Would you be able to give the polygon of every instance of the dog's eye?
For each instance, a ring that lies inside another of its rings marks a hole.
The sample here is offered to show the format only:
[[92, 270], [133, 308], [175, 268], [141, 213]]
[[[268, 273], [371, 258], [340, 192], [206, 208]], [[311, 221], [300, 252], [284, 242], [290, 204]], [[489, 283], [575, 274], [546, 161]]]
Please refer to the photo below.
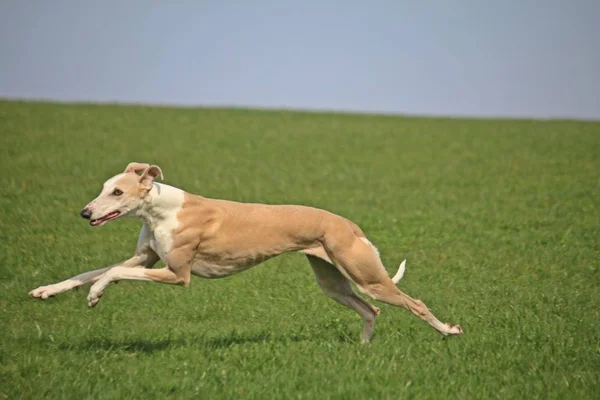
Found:
[[112, 195], [117, 196], [119, 196], [123, 194], [123, 192], [119, 189], [117, 188], [113, 190]]

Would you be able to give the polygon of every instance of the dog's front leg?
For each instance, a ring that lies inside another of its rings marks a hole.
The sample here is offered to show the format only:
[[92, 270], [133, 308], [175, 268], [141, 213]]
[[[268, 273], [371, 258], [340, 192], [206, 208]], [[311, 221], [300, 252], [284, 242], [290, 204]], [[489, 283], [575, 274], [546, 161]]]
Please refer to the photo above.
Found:
[[130, 268], [147, 266], [148, 262], [148, 255], [144, 254], [137, 254], [131, 258], [107, 267], [83, 273], [58, 283], [39, 287], [33, 290], [28, 293], [31, 297], [45, 299], [63, 292], [86, 284], [95, 282], [104, 274], [111, 269], [118, 267]]
[[112, 282], [116, 282], [122, 280], [136, 280], [149, 281], [168, 284], [181, 285], [185, 287], [189, 286], [191, 275], [191, 265], [193, 257], [193, 251], [198, 247], [192, 242], [178, 248], [168, 253], [167, 258], [167, 267], [160, 269], [143, 269], [119, 267], [114, 267], [101, 276], [91, 287], [88, 297], [88, 304], [91, 308], [96, 305], [102, 296], [105, 289]]
[[101, 276], [98, 280], [90, 289], [88, 297], [88, 304], [91, 308], [96, 305], [102, 296], [105, 289], [112, 282], [116, 282], [120, 280], [134, 280], [151, 281], [159, 283], [172, 284], [177, 284], [185, 286], [189, 284], [189, 279], [190, 271], [187, 267], [187, 278], [184, 276], [185, 272], [181, 270], [175, 270], [171, 267], [167, 267], [159, 269], [142, 269], [119, 267], [115, 267]]

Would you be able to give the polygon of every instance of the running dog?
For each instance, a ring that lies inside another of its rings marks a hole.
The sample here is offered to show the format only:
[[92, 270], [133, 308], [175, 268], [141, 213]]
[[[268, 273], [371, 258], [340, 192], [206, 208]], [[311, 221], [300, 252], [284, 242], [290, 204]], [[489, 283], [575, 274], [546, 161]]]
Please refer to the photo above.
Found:
[[[355, 294], [349, 282], [354, 282], [360, 291], [376, 300], [407, 309], [444, 335], [463, 334], [461, 326], [440, 322], [428, 309], [422, 301], [411, 298], [395, 286], [404, 274], [405, 261], [401, 264], [397, 274], [393, 278], [389, 277], [381, 261], [377, 250], [358, 226], [347, 219], [324, 210], [305, 206], [252, 204], [205, 198], [165, 184], [154, 182], [157, 177], [163, 178], [161, 169], [155, 165], [133, 162], [121, 173], [106, 181], [98, 197], [85, 206], [80, 214], [92, 227], [99, 227], [110, 221], [123, 217], [139, 218], [143, 223], [135, 253], [131, 258], [108, 267], [84, 273], [58, 283], [40, 287], [28, 293], [31, 297], [44, 299], [88, 283], [93, 283], [87, 298], [89, 307], [96, 306], [109, 283], [124, 280], [141, 280], [189, 287], [191, 275], [207, 278], [221, 278], [236, 274], [286, 252], [300, 252], [306, 255], [320, 287], [328, 296], [357, 312], [363, 320], [362, 342], [369, 342], [379, 309]], [[159, 269], [151, 269], [161, 259], [167, 267]]]

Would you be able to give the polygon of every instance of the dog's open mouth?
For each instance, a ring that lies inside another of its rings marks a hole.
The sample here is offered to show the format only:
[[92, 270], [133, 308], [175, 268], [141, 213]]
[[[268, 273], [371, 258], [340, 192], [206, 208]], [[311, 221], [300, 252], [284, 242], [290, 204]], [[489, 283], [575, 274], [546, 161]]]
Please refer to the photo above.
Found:
[[98, 226], [103, 224], [108, 221], [113, 219], [119, 216], [122, 213], [119, 211], [114, 211], [98, 219], [94, 219], [90, 221], [90, 225], [93, 226]]

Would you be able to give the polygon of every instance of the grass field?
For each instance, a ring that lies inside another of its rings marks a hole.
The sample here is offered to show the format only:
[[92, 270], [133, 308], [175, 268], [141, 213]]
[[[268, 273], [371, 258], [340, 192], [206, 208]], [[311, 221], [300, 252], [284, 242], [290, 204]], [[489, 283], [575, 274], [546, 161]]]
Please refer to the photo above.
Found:
[[[0, 398], [164, 398], [433, 399], [450, 398], [589, 399], [600, 398], [600, 123], [582, 122], [436, 119], [265, 111], [48, 104], [0, 101], [0, 255], [1, 259], [0, 322]], [[257, 202], [306, 204], [327, 209], [358, 222], [378, 248], [391, 275], [403, 258], [409, 259], [401, 290], [424, 301], [442, 321], [462, 324], [465, 336], [442, 339], [434, 330], [408, 312], [382, 304], [372, 344], [360, 345], [361, 321], [356, 314], [327, 298], [318, 288], [304, 256], [288, 254], [239, 275], [222, 280], [194, 279], [189, 289], [141, 282], [124, 282], [109, 287], [97, 308], [86, 307], [87, 287], [43, 301], [27, 297], [28, 290], [127, 258], [134, 249], [140, 224], [126, 219], [93, 230], [78, 215], [79, 209], [97, 194], [103, 182], [131, 161], [148, 161], [161, 165], [168, 183], [208, 197]]]

